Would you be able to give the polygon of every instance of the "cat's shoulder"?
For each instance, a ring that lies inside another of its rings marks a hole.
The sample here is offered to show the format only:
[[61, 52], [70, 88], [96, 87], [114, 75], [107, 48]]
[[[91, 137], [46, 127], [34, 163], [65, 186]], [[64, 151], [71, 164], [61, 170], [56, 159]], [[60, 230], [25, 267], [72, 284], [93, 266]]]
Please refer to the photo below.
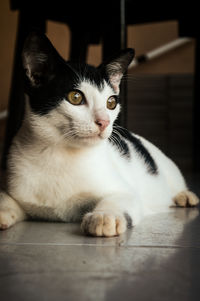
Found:
[[144, 138], [140, 136], [135, 134], [127, 129], [117, 125], [114, 125], [112, 134], [109, 139], [109, 142], [113, 145], [114, 145], [116, 149], [121, 155], [123, 157], [127, 160], [131, 161], [132, 157], [133, 159], [134, 154], [136, 154], [142, 159], [148, 170], [151, 174], [157, 174], [158, 170], [157, 165], [152, 155], [152, 153], [148, 146], [148, 143], [146, 143]]

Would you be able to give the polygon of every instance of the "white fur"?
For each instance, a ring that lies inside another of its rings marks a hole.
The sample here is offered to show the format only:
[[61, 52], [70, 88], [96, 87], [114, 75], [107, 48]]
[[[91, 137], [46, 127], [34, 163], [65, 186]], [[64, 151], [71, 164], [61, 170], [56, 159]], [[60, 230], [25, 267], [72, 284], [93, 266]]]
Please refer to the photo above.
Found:
[[[128, 213], [132, 219], [134, 224], [138, 223], [144, 215], [167, 210], [173, 204], [172, 200], [178, 193], [187, 189], [184, 179], [176, 165], [157, 148], [142, 137], [139, 137], [148, 150], [158, 166], [158, 176], [148, 173], [144, 161], [130, 144], [131, 160], [129, 161], [122, 157], [119, 152], [107, 139], [112, 131], [112, 125], [120, 110], [119, 104], [115, 110], [107, 110], [106, 101], [114, 93], [110, 86], [105, 83], [102, 92], [84, 80], [78, 88], [84, 93], [87, 100], [87, 105], [73, 106], [64, 99], [60, 105], [45, 116], [39, 116], [31, 111], [27, 103], [26, 116], [22, 127], [14, 141], [10, 152], [9, 161], [8, 194], [25, 213], [31, 216], [56, 221], [77, 221], [82, 219], [82, 207], [90, 202], [95, 206], [92, 226], [88, 230], [92, 235], [95, 221], [104, 220], [104, 224], [112, 224], [115, 217], [117, 230], [107, 235], [107, 230], [99, 227], [97, 222], [96, 235], [103, 235], [108, 236], [118, 234], [124, 231], [123, 222], [123, 213]], [[111, 122], [104, 132], [99, 132], [98, 126], [95, 122], [96, 118], [108, 118]], [[90, 213], [84, 220], [84, 226], [92, 218]]]

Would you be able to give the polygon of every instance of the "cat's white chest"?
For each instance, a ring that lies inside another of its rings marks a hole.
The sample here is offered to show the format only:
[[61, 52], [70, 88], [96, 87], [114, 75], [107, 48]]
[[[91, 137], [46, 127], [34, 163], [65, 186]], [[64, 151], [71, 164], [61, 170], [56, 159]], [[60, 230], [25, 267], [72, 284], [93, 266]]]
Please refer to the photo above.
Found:
[[29, 159], [29, 164], [20, 167], [20, 173], [17, 181], [24, 182], [23, 191], [19, 188], [23, 185], [14, 186], [14, 192], [22, 206], [33, 216], [47, 215], [47, 218], [51, 218], [55, 219], [56, 214], [61, 220], [65, 219], [69, 221], [72, 215], [77, 215], [78, 210], [89, 202], [97, 201], [104, 192], [110, 186], [107, 180], [108, 187], [105, 187], [105, 178], [110, 178], [110, 168], [106, 161], [108, 159], [103, 155], [103, 151], [101, 148], [80, 153], [76, 152], [68, 152], [63, 149], [46, 150], [36, 157], [31, 160]]
[[[81, 155], [73, 154], [69, 154], [64, 152], [56, 152], [48, 156], [50, 157], [44, 159], [49, 162], [45, 162], [44, 167], [42, 163], [40, 167], [39, 165], [37, 172], [40, 179], [40, 188], [46, 196], [45, 199], [53, 202], [53, 198], [57, 200], [67, 200], [71, 198], [75, 195], [91, 190], [94, 182], [95, 170], [95, 160], [94, 155], [90, 154]], [[41, 175], [39, 170], [41, 167]]]

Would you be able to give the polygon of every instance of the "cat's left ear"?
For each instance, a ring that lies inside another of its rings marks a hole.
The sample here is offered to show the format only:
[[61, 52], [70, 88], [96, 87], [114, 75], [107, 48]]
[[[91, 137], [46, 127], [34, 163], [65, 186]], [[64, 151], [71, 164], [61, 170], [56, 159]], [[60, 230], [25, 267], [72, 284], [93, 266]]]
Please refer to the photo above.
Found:
[[130, 48], [126, 48], [128, 49], [123, 50], [116, 56], [111, 59], [107, 62], [101, 65], [100, 68], [103, 68], [105, 73], [106, 73], [106, 77], [107, 77], [112, 87], [116, 93], [119, 93], [119, 87], [121, 80], [121, 79], [126, 71], [127, 71], [129, 65], [132, 61], [134, 57], [135, 52], [134, 49]]

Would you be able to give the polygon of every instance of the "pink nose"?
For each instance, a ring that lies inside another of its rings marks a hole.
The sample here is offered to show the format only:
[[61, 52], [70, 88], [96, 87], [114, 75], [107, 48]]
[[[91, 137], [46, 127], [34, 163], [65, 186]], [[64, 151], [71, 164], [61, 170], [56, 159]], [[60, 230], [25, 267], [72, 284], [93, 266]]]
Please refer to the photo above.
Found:
[[102, 131], [109, 125], [110, 121], [108, 120], [103, 120], [99, 119], [94, 122], [99, 126], [100, 131]]

